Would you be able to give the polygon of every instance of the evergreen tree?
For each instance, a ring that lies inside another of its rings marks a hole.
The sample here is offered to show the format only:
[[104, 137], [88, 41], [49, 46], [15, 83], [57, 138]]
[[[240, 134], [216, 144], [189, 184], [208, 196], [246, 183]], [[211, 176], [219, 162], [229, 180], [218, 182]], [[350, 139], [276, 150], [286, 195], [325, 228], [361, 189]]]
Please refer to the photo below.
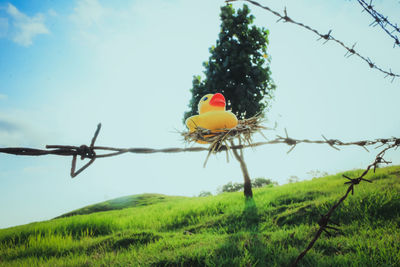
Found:
[[[191, 89], [192, 97], [189, 104], [190, 110], [184, 113], [184, 121], [189, 117], [197, 114], [197, 110], [198, 104], [202, 96], [211, 93], [222, 93], [227, 100], [227, 110], [231, 110], [239, 119], [249, 118], [259, 114], [263, 114], [268, 105], [268, 100], [272, 99], [272, 93], [275, 88], [268, 63], [270, 63], [266, 52], [269, 31], [252, 25], [254, 18], [247, 5], [243, 5], [243, 8], [236, 11], [229, 4], [222, 7], [220, 16], [221, 22], [221, 30], [216, 45], [211, 47], [209, 50], [211, 54], [208, 61], [203, 63], [205, 78], [203, 81], [200, 76], [194, 76]], [[252, 198], [251, 180], [244, 159], [242, 150], [232, 149], [234, 156], [239, 161], [244, 178], [244, 195], [248, 198]], [[230, 144], [234, 145], [233, 140]]]
[[221, 30], [216, 45], [211, 47], [209, 50], [211, 54], [209, 60], [203, 63], [205, 78], [203, 81], [200, 76], [194, 76], [193, 81], [193, 86], [191, 90], [192, 98], [189, 105], [190, 110], [184, 113], [184, 121], [189, 117], [197, 114], [197, 105], [203, 95], [210, 93], [215, 93], [219, 92], [223, 94], [227, 100], [227, 110], [231, 110], [239, 119], [245, 119], [261, 113], [267, 108], [268, 102], [272, 97], [272, 92], [275, 88], [271, 75], [268, 57], [266, 52], [269, 31], [252, 25], [254, 18], [250, 13], [248, 6], [244, 5], [242, 9], [235, 11], [231, 5], [221, 6]]

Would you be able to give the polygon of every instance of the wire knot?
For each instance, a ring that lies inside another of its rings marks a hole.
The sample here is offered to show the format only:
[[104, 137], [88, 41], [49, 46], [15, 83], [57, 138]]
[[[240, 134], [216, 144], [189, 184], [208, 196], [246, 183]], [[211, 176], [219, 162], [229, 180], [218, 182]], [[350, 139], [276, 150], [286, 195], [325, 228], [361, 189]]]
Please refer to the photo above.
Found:
[[367, 182], [372, 183], [372, 181], [367, 179], [364, 179], [363, 177], [364, 175], [360, 176], [362, 177], [355, 178], [351, 178], [345, 175], [341, 175], [345, 178], [349, 180], [350, 181], [343, 183], [346, 184], [350, 184], [349, 191], [350, 193], [350, 190], [353, 196], [354, 192], [354, 185], [356, 185], [360, 183], [362, 181], [363, 181]]
[[[72, 159], [71, 168], [71, 173], [70, 171], [71, 179], [75, 177], [84, 170], [88, 167], [94, 162], [96, 158], [96, 154], [94, 150], [94, 145], [101, 128], [101, 124], [99, 123], [96, 130], [91, 142], [90, 146], [82, 145], [79, 147], [75, 147], [76, 152], [77, 153], [73, 155]], [[81, 160], [88, 158], [91, 160], [83, 166], [78, 170], [76, 172], [76, 159], [78, 155], [81, 157]]]
[[326, 215], [322, 215], [324, 216], [321, 216], [320, 220], [318, 221], [318, 225], [322, 227], [328, 226], [327, 225], [329, 221], [328, 217]]
[[96, 155], [95, 150], [94, 152], [93, 148], [89, 147], [86, 145], [82, 145], [76, 149], [76, 154], [80, 156], [82, 160], [86, 158], [90, 158], [90, 159], [95, 157]]
[[335, 224], [333, 225], [339, 226], [339, 224], [334, 222], [331, 220], [330, 219], [330, 215], [329, 217], [326, 213], [325, 215], [321, 216], [320, 221], [319, 219], [318, 224], [321, 228], [323, 232], [325, 232], [330, 238], [332, 235], [332, 233], [327, 230], [330, 229], [328, 230], [338, 231], [336, 232], [340, 231], [340, 229], [336, 227], [327, 224], [330, 224], [328, 223]]

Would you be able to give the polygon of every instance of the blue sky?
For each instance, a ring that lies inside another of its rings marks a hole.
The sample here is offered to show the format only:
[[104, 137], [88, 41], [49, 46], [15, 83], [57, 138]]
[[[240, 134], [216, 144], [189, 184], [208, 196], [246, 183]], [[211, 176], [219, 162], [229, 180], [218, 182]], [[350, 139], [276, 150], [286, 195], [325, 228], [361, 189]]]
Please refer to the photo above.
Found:
[[[144, 147], [161, 148], [186, 146], [177, 131], [183, 131], [182, 116], [189, 102], [192, 76], [203, 73], [202, 62], [209, 58], [208, 48], [215, 43], [219, 30], [219, 8], [225, 2], [212, 0], [196, 1], [165, 1], [123, 0], [115, 1], [87, 0], [65, 1], [0, 1], [0, 147], [22, 146], [42, 148], [47, 144], [81, 145], [89, 143], [98, 122], [104, 124], [96, 144], [120, 147]], [[344, 58], [344, 49], [330, 42], [324, 45], [313, 34], [293, 25], [276, 22], [276, 17], [250, 4], [256, 24], [270, 29], [270, 44], [271, 70], [277, 88], [268, 117], [267, 126], [279, 125], [276, 130], [264, 133], [270, 138], [284, 134], [284, 127], [295, 138], [321, 139], [321, 135], [346, 141], [398, 136], [400, 128], [398, 101], [400, 97], [400, 78], [392, 83], [377, 71], [371, 69], [356, 57]], [[52, 156], [40, 157], [23, 157], [0, 155], [0, 228], [48, 219], [80, 207], [120, 196], [149, 192], [177, 195], [193, 196], [204, 190], [215, 192], [218, 187], [230, 181], [242, 182], [239, 164], [232, 158], [227, 164], [224, 153], [211, 157], [206, 168], [201, 167], [207, 153], [183, 153], [181, 154], [123, 155], [118, 157], [98, 160], [86, 171], [74, 179], [69, 178], [70, 159]], [[357, 42], [356, 49], [384, 68], [400, 73], [400, 49], [393, 48], [393, 41], [377, 27], [368, 27], [372, 20], [356, 1], [338, 1], [332, 2], [311, 0], [297, 1], [269, 2], [270, 7], [280, 11], [286, 6], [290, 16], [323, 32], [333, 29], [332, 35], [350, 45]], [[251, 177], [265, 177], [284, 183], [292, 174], [304, 179], [310, 179], [309, 171], [316, 170], [334, 173], [342, 170], [365, 167], [373, 160], [377, 151], [366, 152], [361, 148], [343, 148], [340, 152], [323, 145], [300, 145], [288, 155], [286, 145], [274, 145], [244, 151]], [[396, 22], [400, 9], [399, 1], [374, 1], [376, 7]], [[400, 164], [399, 151], [387, 154], [387, 159]], [[233, 7], [240, 7], [242, 3], [237, 2]]]

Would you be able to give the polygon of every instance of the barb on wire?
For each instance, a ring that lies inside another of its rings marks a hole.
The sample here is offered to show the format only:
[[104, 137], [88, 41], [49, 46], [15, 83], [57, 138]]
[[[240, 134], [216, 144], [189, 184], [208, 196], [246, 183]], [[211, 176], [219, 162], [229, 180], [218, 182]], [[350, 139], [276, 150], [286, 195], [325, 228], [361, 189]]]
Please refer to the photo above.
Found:
[[[79, 149], [76, 154], [73, 155], [71, 166], [71, 172], [70, 174], [72, 178], [76, 177], [76, 176], [88, 167], [95, 161], [96, 157], [96, 153], [93, 148], [96, 140], [101, 128], [101, 123], [99, 123], [96, 130], [91, 142], [90, 147], [88, 147], [85, 145], [80, 146]], [[82, 160], [86, 157], [90, 158], [90, 161], [83, 166], [77, 171], [75, 171], [76, 167], [76, 160], [78, 153], [81, 157], [81, 161]]]
[[[147, 154], [158, 153], [169, 153], [192, 152], [208, 151], [210, 153], [217, 153], [223, 151], [228, 151], [231, 149], [240, 149], [275, 144], [286, 144], [292, 148], [286, 153], [291, 153], [298, 143], [319, 144], [327, 144], [338, 151], [337, 146], [360, 146], [367, 150], [366, 146], [400, 144], [400, 138], [393, 137], [391, 138], [383, 138], [372, 140], [367, 140], [351, 142], [345, 142], [335, 139], [328, 139], [324, 136], [322, 136], [324, 140], [319, 140], [297, 139], [289, 137], [287, 130], [285, 128], [285, 137], [277, 135], [275, 139], [263, 142], [247, 143], [239, 143], [239, 145], [230, 146], [221, 144], [217, 147], [212, 147], [212, 152], [209, 147], [198, 147], [170, 148], [156, 149], [143, 147], [137, 148], [121, 148], [101, 146], [95, 146], [96, 140], [100, 132], [101, 124], [98, 124], [97, 128], [89, 146], [83, 145], [79, 146], [61, 145], [46, 145], [46, 149], [39, 149], [16, 147], [0, 148], [0, 153], [12, 154], [22, 156], [41, 156], [45, 155], [72, 156], [71, 171], [71, 178], [75, 177], [91, 165], [98, 158], [103, 158], [116, 156], [127, 153]], [[76, 171], [76, 163], [78, 155], [82, 159], [89, 159], [89, 162]], [[98, 153], [97, 151], [103, 151], [103, 154]]]
[[329, 210], [326, 214], [324, 214], [318, 222], [319, 228], [312, 239], [307, 246], [298, 256], [291, 266], [297, 266], [298, 262], [302, 259], [313, 246], [324, 231], [329, 236], [332, 236], [328, 230], [340, 231], [340, 229], [328, 224], [333, 224], [339, 227], [339, 223], [332, 222], [331, 217], [333, 213], [340, 204], [348, 197], [349, 193], [354, 194], [354, 186], [359, 184], [362, 180], [363, 181], [371, 183], [373, 182], [364, 178], [372, 167], [374, 173], [379, 164], [383, 163], [386, 164], [392, 163], [383, 159], [386, 152], [391, 149], [396, 148], [400, 146], [400, 140], [398, 139], [389, 145], [387, 142], [383, 142], [382, 145], [387, 145], [387, 147], [380, 151], [375, 158], [374, 162], [369, 165], [359, 177], [355, 178], [351, 178], [345, 175], [342, 176], [350, 181], [343, 183], [349, 185], [345, 193]]
[[[356, 56], [364, 61], [368, 64], [370, 68], [376, 69], [386, 75], [385, 77], [392, 77], [391, 82], [393, 82], [395, 78], [399, 78], [400, 75], [392, 72], [392, 70], [385, 70], [374, 63], [367, 57], [363, 56], [354, 49], [354, 45], [350, 47], [346, 45], [341, 41], [335, 38], [331, 35], [332, 29], [327, 34], [323, 34], [311, 27], [300, 22], [294, 20], [288, 16], [286, 8], [284, 9], [284, 13], [283, 15], [277, 11], [273, 10], [267, 6], [264, 6], [257, 2], [253, 0], [241, 0], [248, 2], [252, 4], [268, 11], [279, 18], [277, 22], [282, 21], [291, 23], [313, 32], [320, 37], [318, 40], [325, 39], [325, 44], [327, 41], [331, 41], [335, 42], [341, 46], [346, 50], [347, 50], [345, 56], [348, 57], [352, 55], [356, 55]], [[226, 0], [225, 3], [236, 2], [240, 0]]]
[[400, 27], [396, 24], [391, 23], [388, 18], [383, 15], [374, 9], [374, 7], [372, 4], [372, 0], [371, 0], [369, 4], [365, 3], [367, 2], [363, 0], [357, 0], [359, 4], [363, 7], [363, 11], [365, 11], [370, 14], [373, 18], [374, 20], [370, 25], [370, 26], [374, 26], [379, 25], [393, 40], [394, 38], [394, 43], [393, 47], [397, 46], [400, 47], [400, 43], [399, 36], [392, 33], [400, 34]]

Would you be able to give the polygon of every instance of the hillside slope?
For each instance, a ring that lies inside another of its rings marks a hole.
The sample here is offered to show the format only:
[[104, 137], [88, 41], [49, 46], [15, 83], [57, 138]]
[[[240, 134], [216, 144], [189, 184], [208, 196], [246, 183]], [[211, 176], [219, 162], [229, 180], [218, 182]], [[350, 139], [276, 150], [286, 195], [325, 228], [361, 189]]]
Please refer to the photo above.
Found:
[[150, 205], [161, 202], [171, 201], [184, 198], [184, 197], [167, 196], [160, 194], [141, 194], [139, 195], [134, 195], [116, 198], [102, 202], [92, 205], [87, 206], [80, 209], [69, 212], [56, 217], [55, 219], [77, 215], [81, 215], [90, 214], [97, 212], [116, 210], [133, 207]]
[[[320, 215], [325, 213], [344, 193], [347, 187], [341, 174], [330, 176], [292, 184], [254, 190], [254, 200], [245, 201], [242, 193], [226, 193], [216, 196], [197, 198], [182, 198], [150, 205], [67, 217], [0, 230], [0, 266], [288, 266], [307, 245], [315, 233]], [[400, 166], [377, 169], [376, 174], [366, 176], [374, 182], [356, 185], [354, 195], [350, 195], [335, 212], [332, 220], [340, 224], [340, 232], [332, 232], [332, 236], [323, 234], [298, 266], [400, 266]], [[362, 171], [351, 171], [344, 173], [350, 177], [354, 177]]]

